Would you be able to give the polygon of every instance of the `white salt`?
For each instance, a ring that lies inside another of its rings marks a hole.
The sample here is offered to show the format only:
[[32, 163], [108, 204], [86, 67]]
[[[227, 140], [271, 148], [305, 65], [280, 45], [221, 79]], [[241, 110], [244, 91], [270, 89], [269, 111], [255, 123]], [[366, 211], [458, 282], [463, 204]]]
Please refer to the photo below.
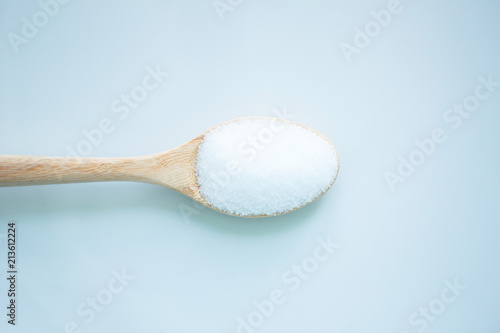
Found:
[[242, 118], [221, 125], [206, 133], [198, 151], [196, 171], [197, 179], [201, 194], [210, 205], [219, 210], [232, 214], [243, 216], [276, 215], [290, 211], [309, 203], [329, 189], [336, 177], [339, 165], [337, 153], [330, 142], [315, 132], [295, 123], [275, 118]]

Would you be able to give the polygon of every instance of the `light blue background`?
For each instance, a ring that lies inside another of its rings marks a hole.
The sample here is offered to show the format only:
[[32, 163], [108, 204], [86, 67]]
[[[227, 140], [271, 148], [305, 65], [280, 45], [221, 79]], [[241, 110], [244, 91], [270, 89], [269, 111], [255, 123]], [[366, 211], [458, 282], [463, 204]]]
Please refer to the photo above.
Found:
[[[315, 203], [288, 215], [257, 220], [235, 218], [197, 207], [189, 218], [180, 211], [193, 202], [176, 192], [143, 183], [106, 183], [0, 188], [0, 270], [6, 271], [5, 237], [9, 220], [18, 222], [18, 326], [6, 324], [7, 280], [0, 282], [0, 332], [63, 332], [67, 322], [75, 321], [83, 332], [236, 332], [239, 317], [245, 318], [255, 309], [252, 302], [265, 300], [275, 288], [283, 291], [287, 299], [254, 332], [417, 332], [421, 326], [411, 326], [409, 316], [439, 297], [447, 279], [468, 286], [425, 330], [429, 332], [491, 332], [500, 330], [499, 211], [500, 88], [454, 131], [442, 118], [447, 109], [473, 93], [480, 76], [500, 81], [500, 5], [494, 1], [402, 1], [402, 11], [348, 64], [340, 49], [341, 42], [353, 43], [355, 27], [363, 28], [371, 20], [370, 11], [386, 9], [388, 1], [242, 1], [220, 19], [211, 1], [73, 1], [62, 7], [16, 55], [7, 38], [8, 32], [21, 33], [22, 19], [41, 10], [37, 1], [0, 2], [0, 154], [63, 156], [85, 139], [81, 131], [95, 129], [103, 118], [111, 119], [115, 127], [92, 151], [91, 156], [133, 156], [161, 152], [183, 143], [223, 121], [244, 116], [272, 116], [275, 109], [289, 111], [297, 121], [322, 133], [338, 147], [341, 163], [339, 178], [331, 190]], [[435, 127], [444, 129], [449, 138], [392, 193], [383, 176], [387, 172], [397, 172], [399, 154], [407, 158], [416, 147], [413, 141], [428, 138]], [[111, 109], [112, 102], [142, 82], [147, 66], [158, 66], [171, 74], [123, 121]], [[79, 304], [108, 286], [114, 273], [123, 269], [135, 278], [89, 324], [75, 311]], [[319, 236], [341, 244], [294, 292], [281, 276], [313, 254]]]

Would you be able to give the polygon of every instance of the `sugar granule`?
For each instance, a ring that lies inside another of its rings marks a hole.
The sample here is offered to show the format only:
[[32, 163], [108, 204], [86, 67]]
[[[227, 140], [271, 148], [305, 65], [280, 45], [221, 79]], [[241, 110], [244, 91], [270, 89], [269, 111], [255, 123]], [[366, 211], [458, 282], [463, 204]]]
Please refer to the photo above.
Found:
[[315, 132], [295, 123], [275, 118], [243, 118], [220, 125], [207, 133], [198, 149], [196, 169], [197, 180], [201, 194], [207, 202], [215, 208], [225, 212], [242, 216], [276, 215], [287, 212], [307, 204], [329, 189], [336, 177], [339, 165], [337, 154], [332, 144], [327, 140]]

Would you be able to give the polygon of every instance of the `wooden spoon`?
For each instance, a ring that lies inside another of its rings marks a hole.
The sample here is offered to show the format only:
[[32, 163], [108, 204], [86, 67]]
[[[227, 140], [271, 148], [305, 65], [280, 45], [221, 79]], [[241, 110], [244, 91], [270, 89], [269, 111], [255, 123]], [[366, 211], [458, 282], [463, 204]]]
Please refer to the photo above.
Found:
[[[170, 150], [152, 155], [124, 158], [68, 157], [48, 157], [32, 156], [0, 155], [0, 186], [17, 186], [74, 183], [114, 181], [133, 181], [160, 185], [177, 191], [210, 208], [225, 214], [240, 216], [219, 210], [208, 203], [201, 194], [196, 177], [196, 167], [198, 148], [202, 142], [205, 134], [226, 122], [211, 129], [184, 144]], [[248, 217], [264, 217], [269, 215], [253, 215]], [[266, 118], [264, 117], [249, 117], [245, 119]], [[296, 210], [301, 206], [284, 213]], [[241, 118], [230, 121], [237, 121]]]

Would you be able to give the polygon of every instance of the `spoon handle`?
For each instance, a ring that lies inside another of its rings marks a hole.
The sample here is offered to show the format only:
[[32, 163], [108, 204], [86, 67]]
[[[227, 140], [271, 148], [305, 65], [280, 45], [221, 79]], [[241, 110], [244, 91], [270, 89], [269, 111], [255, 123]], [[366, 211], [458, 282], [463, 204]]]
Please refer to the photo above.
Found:
[[144, 172], [145, 168], [150, 164], [146, 158], [96, 158], [90, 157], [78, 158], [28, 156], [6, 155], [0, 155], [0, 186], [11, 186], [34, 185], [90, 182], [115, 181], [147, 181]]

